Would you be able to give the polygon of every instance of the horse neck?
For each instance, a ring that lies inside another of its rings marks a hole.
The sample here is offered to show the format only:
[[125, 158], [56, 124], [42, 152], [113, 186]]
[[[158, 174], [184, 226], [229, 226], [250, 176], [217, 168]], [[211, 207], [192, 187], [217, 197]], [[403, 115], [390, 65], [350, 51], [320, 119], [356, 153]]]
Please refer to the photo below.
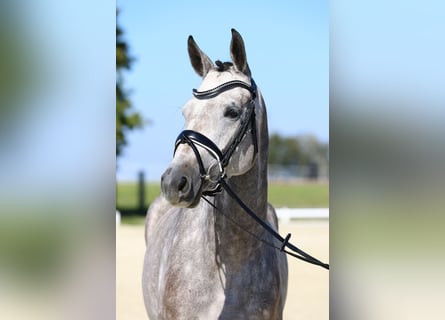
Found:
[[[228, 195], [227, 192], [223, 192], [215, 198], [215, 203], [219, 210], [236, 222], [237, 226], [227, 218], [216, 212], [215, 221], [215, 235], [220, 243], [222, 252], [235, 257], [247, 257], [254, 252], [261, 243], [242, 228], [245, 229], [261, 238], [264, 234], [265, 230], [253, 220], [242, 208], [237, 201]], [[263, 220], [266, 220], [267, 210], [267, 168], [268, 146], [268, 133], [265, 108], [261, 108], [264, 109], [260, 119], [257, 123], [258, 133], [258, 154], [254, 166], [247, 172], [244, 175], [231, 177], [227, 182], [231, 189], [240, 197], [243, 202]]]

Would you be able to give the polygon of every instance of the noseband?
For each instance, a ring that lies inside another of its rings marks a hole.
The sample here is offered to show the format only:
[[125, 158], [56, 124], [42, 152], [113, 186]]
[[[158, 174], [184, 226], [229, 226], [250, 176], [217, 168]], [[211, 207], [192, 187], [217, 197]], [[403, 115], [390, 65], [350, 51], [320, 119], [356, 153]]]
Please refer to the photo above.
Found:
[[[235, 80], [224, 83], [212, 89], [204, 91], [200, 91], [193, 89], [194, 96], [198, 99], [209, 99], [217, 96], [223, 92], [238, 87], [246, 89], [251, 93], [251, 98], [246, 105], [247, 110], [241, 118], [240, 127], [224, 151], [221, 151], [216, 144], [204, 135], [198, 132], [191, 130], [183, 130], [176, 139], [174, 153], [181, 144], [185, 144], [189, 145], [195, 154], [199, 166], [201, 181], [201, 188], [205, 181], [209, 181], [216, 184], [212, 189], [204, 191], [203, 195], [213, 196], [221, 191], [220, 179], [225, 176], [225, 170], [234, 152], [245, 136], [248, 130], [249, 124], [254, 146], [254, 154], [258, 151], [256, 130], [255, 107], [255, 99], [257, 95], [257, 90], [255, 82], [251, 78], [251, 86], [242, 81]], [[217, 161], [216, 165], [219, 171], [217, 177], [212, 177], [210, 172], [215, 165], [212, 165], [206, 170], [197, 147], [198, 146], [204, 149]]]

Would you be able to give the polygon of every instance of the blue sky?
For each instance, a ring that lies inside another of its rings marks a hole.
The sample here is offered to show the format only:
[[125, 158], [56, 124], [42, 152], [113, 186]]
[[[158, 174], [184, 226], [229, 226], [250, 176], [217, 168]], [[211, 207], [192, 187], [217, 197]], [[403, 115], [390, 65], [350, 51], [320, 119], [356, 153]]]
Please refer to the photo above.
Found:
[[189, 62], [186, 43], [188, 35], [193, 35], [199, 46], [213, 60], [230, 60], [229, 49], [232, 28], [237, 29], [244, 38], [249, 64], [255, 79], [265, 99], [269, 117], [269, 131], [286, 135], [313, 134], [323, 141], [329, 141], [329, 10], [327, 1], [296, 1], [266, 2], [262, 4], [239, 1], [226, 1], [223, 5], [208, 1], [176, 2], [122, 1], [116, 2], [121, 11], [119, 22], [125, 33], [125, 38], [130, 46], [130, 52], [136, 59], [131, 71], [125, 74], [125, 85], [128, 90], [135, 109], [151, 122], [141, 131], [129, 133], [129, 144], [118, 161], [117, 180], [135, 180], [138, 170], [144, 170], [148, 180], [158, 180], [171, 159], [174, 140], [183, 127], [181, 107], [191, 97], [192, 89], [198, 86], [201, 80], [194, 72]]

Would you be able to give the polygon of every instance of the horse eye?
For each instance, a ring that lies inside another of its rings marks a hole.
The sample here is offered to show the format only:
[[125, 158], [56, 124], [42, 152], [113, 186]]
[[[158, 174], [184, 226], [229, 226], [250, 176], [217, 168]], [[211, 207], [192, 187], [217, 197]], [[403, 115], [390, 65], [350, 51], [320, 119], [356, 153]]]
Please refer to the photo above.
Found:
[[240, 115], [240, 111], [234, 108], [227, 108], [224, 112], [224, 117], [226, 117], [232, 119], [237, 119]]

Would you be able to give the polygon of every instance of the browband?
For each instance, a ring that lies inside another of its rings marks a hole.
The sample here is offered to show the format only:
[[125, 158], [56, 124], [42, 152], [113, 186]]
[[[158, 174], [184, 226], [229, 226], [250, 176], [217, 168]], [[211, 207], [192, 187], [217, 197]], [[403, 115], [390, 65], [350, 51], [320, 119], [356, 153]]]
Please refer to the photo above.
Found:
[[249, 90], [252, 95], [252, 100], [254, 100], [256, 96], [256, 85], [253, 79], [251, 79], [251, 85], [249, 85], [242, 81], [238, 80], [233, 80], [222, 84], [214, 88], [208, 90], [202, 91], [198, 91], [197, 89], [193, 89], [193, 94], [196, 98], [201, 99], [206, 99], [214, 97], [220, 94], [221, 93], [236, 87], [241, 87], [247, 90]]

